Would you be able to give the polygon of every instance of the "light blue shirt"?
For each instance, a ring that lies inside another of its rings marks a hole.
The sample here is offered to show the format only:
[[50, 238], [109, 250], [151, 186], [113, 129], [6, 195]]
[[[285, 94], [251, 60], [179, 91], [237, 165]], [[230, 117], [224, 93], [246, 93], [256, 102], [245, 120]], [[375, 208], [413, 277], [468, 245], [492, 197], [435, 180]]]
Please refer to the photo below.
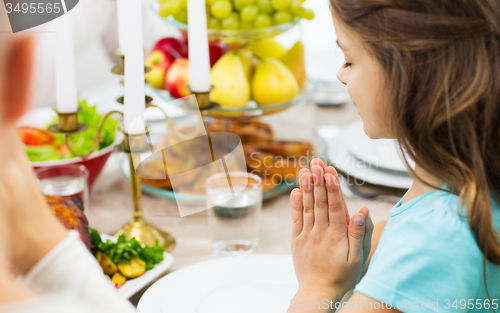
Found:
[[[383, 232], [366, 274], [356, 286], [355, 291], [387, 304], [403, 312], [492, 312], [491, 307], [496, 308], [495, 312], [500, 312], [500, 267], [487, 262], [486, 273], [489, 294], [492, 301], [488, 301], [483, 276], [483, 257], [465, 216], [458, 215], [464, 212], [463, 207], [460, 208], [458, 196], [439, 190], [434, 190], [417, 197], [401, 205], [402, 199], [391, 209], [391, 216]], [[500, 209], [492, 197], [494, 224], [498, 232], [500, 229]]]

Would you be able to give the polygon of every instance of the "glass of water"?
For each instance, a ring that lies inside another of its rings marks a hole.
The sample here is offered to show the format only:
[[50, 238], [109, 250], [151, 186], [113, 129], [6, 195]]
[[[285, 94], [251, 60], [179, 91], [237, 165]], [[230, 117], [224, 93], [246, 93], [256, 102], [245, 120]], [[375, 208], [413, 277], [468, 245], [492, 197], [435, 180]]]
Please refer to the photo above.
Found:
[[78, 208], [83, 212], [87, 208], [88, 198], [88, 177], [89, 173], [87, 168], [83, 165], [79, 164], [71, 164], [69, 165], [65, 165], [53, 167], [47, 167], [39, 168], [35, 171], [39, 186], [40, 189], [47, 199], [50, 205], [53, 203], [66, 203]]
[[206, 195], [207, 207], [209, 214], [209, 222], [212, 239], [212, 248], [215, 253], [225, 255], [243, 254], [252, 253], [257, 246], [259, 238], [260, 218], [262, 206], [262, 181], [260, 177], [246, 172], [230, 172], [226, 173], [217, 174], [208, 178], [206, 182]]

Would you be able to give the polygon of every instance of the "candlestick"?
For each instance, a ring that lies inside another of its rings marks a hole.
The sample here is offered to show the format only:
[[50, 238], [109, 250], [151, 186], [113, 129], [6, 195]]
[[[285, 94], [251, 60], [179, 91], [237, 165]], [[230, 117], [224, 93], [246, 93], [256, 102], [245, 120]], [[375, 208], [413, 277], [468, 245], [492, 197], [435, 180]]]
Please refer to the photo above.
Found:
[[58, 18], [57, 29], [56, 50], [56, 101], [57, 111], [61, 113], [68, 113], [77, 112], [78, 106], [78, 102], [76, 80], [76, 75], [74, 57], [73, 39], [71, 17], [71, 13], [69, 12]]
[[124, 103], [125, 109], [124, 124], [126, 133], [134, 133], [143, 132], [144, 130], [139, 123], [132, 123], [144, 113], [145, 107], [144, 72], [142, 24], [142, 8], [140, 0], [123, 0], [129, 10], [130, 17], [128, 21], [128, 28], [129, 32], [127, 37], [125, 64], [125, 94]]
[[128, 23], [127, 22], [128, 18], [127, 15], [129, 11], [128, 10], [127, 11], [128, 7], [126, 3], [126, 0], [118, 0], [116, 1], [117, 5], [117, 10], [118, 32], [119, 52], [123, 57], [125, 54], [125, 47], [127, 38], [126, 33], [127, 35], [127, 27]]
[[205, 92], [210, 91], [211, 86], [210, 79], [210, 65], [207, 28], [205, 0], [188, 0], [188, 22], [189, 58], [189, 63], [190, 87], [193, 92]]

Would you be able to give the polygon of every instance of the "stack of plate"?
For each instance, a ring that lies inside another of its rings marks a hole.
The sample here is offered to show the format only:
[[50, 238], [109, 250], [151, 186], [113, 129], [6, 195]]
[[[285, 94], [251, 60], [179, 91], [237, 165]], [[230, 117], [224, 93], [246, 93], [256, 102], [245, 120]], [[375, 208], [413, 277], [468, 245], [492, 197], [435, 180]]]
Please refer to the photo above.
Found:
[[[388, 139], [382, 139], [374, 140], [369, 138], [364, 132], [363, 127], [363, 123], [360, 121], [348, 125], [340, 130], [335, 137], [326, 138], [322, 133], [327, 133], [326, 129], [320, 129], [319, 133], [326, 141], [328, 145], [327, 152], [327, 156], [330, 162], [341, 172], [355, 179], [356, 184], [368, 183], [374, 185], [382, 186], [399, 189], [407, 189], [412, 185], [413, 178], [409, 175], [396, 141]], [[407, 157], [410, 166], [414, 169], [414, 163]]]

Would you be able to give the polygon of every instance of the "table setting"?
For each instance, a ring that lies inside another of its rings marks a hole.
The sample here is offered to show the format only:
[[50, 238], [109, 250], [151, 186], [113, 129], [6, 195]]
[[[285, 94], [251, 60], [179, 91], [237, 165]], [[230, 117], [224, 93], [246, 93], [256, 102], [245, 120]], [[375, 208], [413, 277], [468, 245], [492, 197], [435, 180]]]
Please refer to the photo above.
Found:
[[[165, 23], [179, 32], [180, 36], [161, 38], [152, 48], [143, 46], [142, 9], [139, 1], [117, 0], [118, 46], [115, 51], [118, 62], [109, 70], [117, 76], [111, 83], [86, 91], [84, 99], [77, 88], [70, 13], [59, 18], [64, 31], [57, 34], [58, 50], [56, 64], [57, 99], [54, 108], [34, 108], [22, 117], [17, 125], [39, 185], [52, 211], [67, 228], [78, 230], [81, 238], [121, 297], [129, 299], [139, 312], [285, 312], [297, 288], [290, 250], [290, 218], [289, 192], [298, 185], [298, 172], [316, 157], [334, 166], [342, 176], [341, 183], [348, 207], [354, 212], [368, 205], [374, 222], [387, 220], [391, 208], [413, 183], [403, 156], [393, 140], [372, 140], [366, 136], [355, 106], [341, 86], [332, 87], [334, 100], [326, 99], [326, 84], [307, 75], [300, 26], [314, 20], [315, 12], [305, 2], [282, 0], [257, 1], [152, 0], [147, 7]], [[335, 106], [324, 105], [335, 101]]]

